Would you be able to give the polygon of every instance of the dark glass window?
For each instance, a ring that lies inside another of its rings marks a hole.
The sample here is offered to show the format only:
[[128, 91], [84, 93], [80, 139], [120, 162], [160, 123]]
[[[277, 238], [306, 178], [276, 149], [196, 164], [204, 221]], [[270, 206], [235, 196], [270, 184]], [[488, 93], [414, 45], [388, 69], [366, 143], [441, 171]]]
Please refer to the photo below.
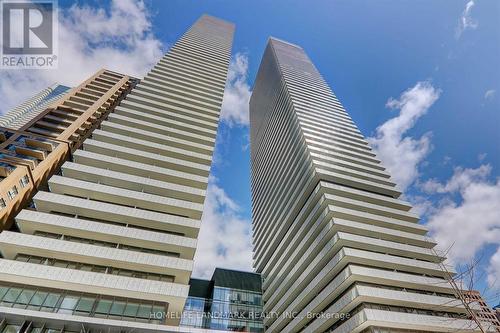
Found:
[[63, 291], [59, 293], [34, 286], [0, 285], [0, 305], [48, 312], [54, 312], [104, 318], [119, 318], [126, 317], [127, 320], [162, 324], [165, 320], [164, 316], [153, 316], [153, 313], [164, 314], [167, 310], [167, 304], [163, 303], [147, 301], [131, 300], [115, 297]]

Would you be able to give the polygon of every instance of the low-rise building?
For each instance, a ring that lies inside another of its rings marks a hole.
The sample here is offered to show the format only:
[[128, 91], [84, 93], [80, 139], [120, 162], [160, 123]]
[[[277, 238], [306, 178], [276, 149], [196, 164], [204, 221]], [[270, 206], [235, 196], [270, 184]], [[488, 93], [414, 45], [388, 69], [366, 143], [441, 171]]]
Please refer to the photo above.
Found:
[[500, 322], [499, 311], [491, 308], [488, 305], [481, 295], [479, 291], [474, 290], [470, 290], [465, 292], [466, 301], [470, 303], [475, 303], [480, 306], [480, 310], [476, 314], [479, 320], [490, 323], [496, 328], [497, 332], [500, 332]]
[[190, 281], [190, 289], [181, 321], [181, 326], [227, 331], [246, 332], [263, 332], [262, 293], [262, 285], [260, 275], [255, 273], [216, 268], [212, 277], [210, 280], [205, 280], [192, 278]]

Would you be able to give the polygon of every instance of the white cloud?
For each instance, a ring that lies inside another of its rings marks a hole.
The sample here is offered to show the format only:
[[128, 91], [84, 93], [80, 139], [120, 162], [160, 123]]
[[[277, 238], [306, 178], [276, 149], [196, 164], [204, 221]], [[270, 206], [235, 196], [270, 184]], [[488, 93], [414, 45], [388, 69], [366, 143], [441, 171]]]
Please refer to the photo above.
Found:
[[490, 100], [494, 98], [496, 94], [496, 90], [492, 89], [485, 91], [484, 97], [486, 100]]
[[461, 191], [473, 183], [477, 183], [485, 181], [490, 174], [492, 169], [490, 165], [486, 164], [487, 165], [482, 165], [478, 168], [474, 169], [465, 169], [461, 167], [455, 168], [453, 176], [448, 180], [446, 184], [442, 184], [435, 179], [428, 180], [421, 185], [423, 190], [428, 193], [452, 193], [457, 191]]
[[243, 218], [239, 215], [240, 207], [227, 194], [222, 188], [218, 186], [215, 178], [211, 177], [209, 182], [202, 221], [202, 225], [198, 239], [198, 245], [195, 257], [195, 265], [193, 275], [202, 278], [210, 278], [215, 267], [222, 267], [247, 271], [251, 271], [252, 267], [252, 258], [251, 225], [250, 221]]
[[[475, 169], [456, 168], [452, 177], [445, 183], [440, 183], [435, 180], [425, 183], [424, 189], [429, 193], [439, 193], [445, 195], [441, 205], [429, 216], [428, 225], [432, 235], [438, 241], [438, 247], [442, 250], [449, 249], [448, 256], [452, 263], [466, 262], [474, 258], [488, 245], [500, 245], [500, 179], [493, 181], [489, 180], [492, 169], [490, 165], [482, 165]], [[498, 258], [494, 257], [490, 259], [491, 266], [489, 270], [496, 272], [500, 267], [497, 262]]]
[[444, 156], [443, 159], [442, 164], [445, 165], [449, 164], [452, 160], [453, 159], [449, 156]]
[[390, 119], [376, 129], [375, 136], [368, 139], [380, 159], [387, 168], [400, 189], [404, 191], [409, 186], [416, 180], [419, 174], [418, 166], [428, 154], [431, 148], [430, 137], [430, 133], [425, 134], [419, 138], [416, 139], [409, 136], [404, 136], [407, 131], [411, 129], [419, 118], [425, 114], [428, 110], [440, 96], [440, 91], [434, 88], [428, 80], [423, 82], [419, 82], [413, 87], [403, 92], [398, 100], [393, 99], [389, 99], [386, 107], [400, 109], [399, 115]]
[[428, 215], [436, 209], [433, 205], [432, 201], [430, 201], [428, 197], [423, 195], [411, 195], [405, 194], [404, 199], [410, 202], [411, 202], [412, 206], [411, 212], [416, 214], [420, 216]]
[[472, 9], [475, 5], [475, 1], [473, 0], [469, 0], [471, 1], [468, 1], [460, 19], [459, 24], [456, 30], [456, 36], [457, 40], [462, 34], [465, 30], [470, 29], [476, 29], [478, 26], [478, 22], [474, 19], [472, 18], [471, 13]]
[[249, 122], [249, 101], [251, 94], [251, 90], [249, 84], [247, 83], [248, 65], [248, 59], [247, 55], [238, 52], [231, 61], [228, 73], [228, 77], [223, 99], [221, 114], [221, 120], [226, 122], [229, 126], [238, 125], [246, 126]]
[[488, 283], [491, 287], [499, 289], [500, 283], [500, 246], [499, 246], [496, 251], [490, 259], [488, 271]]
[[[479, 255], [487, 246], [500, 246], [500, 179], [491, 180], [492, 167], [488, 164], [473, 168], [456, 167], [452, 176], [443, 183], [434, 178], [424, 182], [419, 181], [419, 167], [423, 165], [431, 147], [430, 135], [426, 134], [419, 138], [404, 136], [407, 131], [414, 127], [419, 118], [424, 115], [440, 96], [440, 91], [436, 89], [428, 82], [420, 82], [412, 88], [404, 92], [398, 100], [390, 99], [387, 103], [388, 107], [400, 109], [399, 114], [378, 127], [375, 136], [368, 139], [390, 173], [403, 191], [416, 182], [422, 194], [413, 193], [406, 196], [414, 205], [413, 211], [419, 214], [425, 214], [428, 218], [428, 226], [432, 237], [436, 239], [439, 249], [446, 251], [451, 263], [456, 264], [468, 262]], [[489, 260], [488, 277], [489, 286], [498, 290], [500, 282], [496, 281], [500, 273], [500, 248]], [[452, 158], [446, 157], [443, 164], [448, 164]], [[487, 154], [480, 154], [479, 158], [482, 162]]]
[[116, 0], [111, 3], [109, 10], [76, 4], [69, 8], [59, 12], [59, 42], [58, 69], [52, 70], [0, 70], [0, 94], [3, 98], [0, 112], [4, 113], [13, 107], [40, 90], [56, 82], [71, 86], [77, 85], [101, 68], [105, 68], [134, 76], [142, 77], [163, 54], [162, 44], [153, 34], [150, 14], [143, 1], [121, 0]]

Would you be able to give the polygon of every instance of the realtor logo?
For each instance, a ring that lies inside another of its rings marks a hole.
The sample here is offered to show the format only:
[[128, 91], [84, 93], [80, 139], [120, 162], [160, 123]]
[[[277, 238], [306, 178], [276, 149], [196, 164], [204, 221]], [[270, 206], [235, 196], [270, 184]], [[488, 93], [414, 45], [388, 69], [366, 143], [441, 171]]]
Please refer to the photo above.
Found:
[[2, 51], [1, 68], [55, 68], [57, 64], [57, 57], [55, 53], [56, 47], [56, 29], [57, 25], [55, 5], [54, 1], [47, 0], [43, 1], [2, 1], [1, 6], [2, 30]]

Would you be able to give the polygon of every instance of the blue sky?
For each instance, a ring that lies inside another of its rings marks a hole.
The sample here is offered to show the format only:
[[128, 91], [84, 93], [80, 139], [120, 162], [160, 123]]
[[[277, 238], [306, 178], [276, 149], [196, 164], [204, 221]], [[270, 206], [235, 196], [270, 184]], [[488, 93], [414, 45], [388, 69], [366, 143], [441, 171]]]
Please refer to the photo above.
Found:
[[[488, 302], [500, 303], [498, 295], [500, 275], [500, 97], [500, 2], [492, 0], [348, 1], [150, 1], [140, 4], [124, 1], [119, 3], [83, 2], [60, 1], [59, 5], [65, 15], [60, 20], [60, 70], [49, 73], [40, 71], [0, 73], [0, 93], [7, 99], [3, 107], [13, 105], [50, 82], [75, 84], [102, 66], [140, 76], [201, 14], [206, 13], [234, 22], [236, 26], [233, 54], [241, 61], [233, 64], [233, 104], [226, 106], [226, 116], [220, 126], [212, 181], [209, 190], [207, 222], [216, 232], [203, 231], [204, 240], [200, 240], [204, 255], [197, 255], [198, 276], [210, 275], [213, 260], [222, 266], [249, 269], [249, 226], [251, 214], [249, 175], [248, 127], [245, 123], [245, 105], [269, 35], [295, 43], [303, 47], [365, 136], [377, 139], [377, 128], [391, 119], [412, 111], [410, 102], [422, 94], [432, 98], [418, 109], [395, 144], [410, 143], [421, 156], [410, 165], [418, 172], [408, 177], [405, 198], [415, 203], [426, 224], [429, 220], [433, 235], [447, 245], [453, 244], [450, 254], [455, 264], [465, 263], [474, 258], [481, 258], [477, 288], [481, 290], [488, 288]], [[397, 102], [390, 109], [386, 105], [390, 98]], [[378, 141], [381, 149], [390, 141]], [[122, 16], [110, 12], [111, 7]], [[460, 240], [454, 243], [455, 233]], [[241, 255], [230, 256], [235, 251]]]

